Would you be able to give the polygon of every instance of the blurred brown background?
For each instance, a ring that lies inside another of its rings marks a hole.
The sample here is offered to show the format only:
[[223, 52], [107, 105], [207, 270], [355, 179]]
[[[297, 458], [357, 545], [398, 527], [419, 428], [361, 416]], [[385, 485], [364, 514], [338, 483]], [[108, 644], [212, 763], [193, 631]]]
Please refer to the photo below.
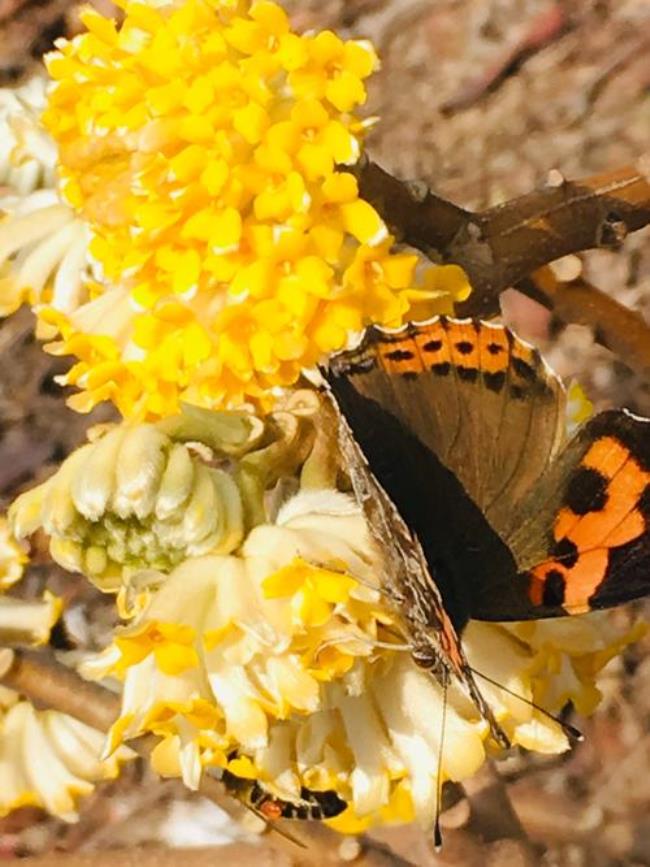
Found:
[[[425, 180], [439, 193], [466, 207], [483, 208], [539, 186], [552, 168], [574, 178], [633, 162], [648, 149], [650, 138], [650, 1], [642, 0], [286, 0], [297, 29], [330, 27], [346, 35], [371, 37], [384, 64], [372, 83], [368, 112], [382, 117], [367, 144], [372, 157], [400, 176]], [[607, 867], [650, 864], [650, 638], [609, 665], [603, 680], [604, 701], [593, 719], [581, 722], [586, 742], [564, 757], [515, 756], [500, 766], [513, 804], [531, 840], [545, 850], [540, 863], [565, 867]], [[214, 841], [215, 826], [204, 804], [189, 800], [175, 783], [157, 784], [143, 769], [131, 768], [121, 782], [100, 788], [89, 801], [80, 824], [69, 828], [30, 809], [0, 822], [0, 860], [61, 849], [69, 852], [165, 842]], [[87, 421], [66, 412], [51, 378], [57, 364], [43, 355], [31, 338], [29, 318], [22, 313], [0, 326], [0, 491], [4, 499], [37, 476], [44, 462], [58, 460], [81, 438]], [[543, 347], [552, 363], [566, 378], [577, 377], [597, 406], [624, 405], [650, 414], [650, 385], [593, 342], [593, 335], [582, 327], [559, 328], [546, 311], [529, 300], [511, 295], [506, 302], [506, 315]], [[22, 78], [57, 36], [75, 31], [77, 13], [68, 0], [0, 0], [0, 75], [5, 85]], [[595, 251], [581, 256], [583, 272], [592, 283], [650, 317], [650, 231], [630, 235], [619, 252]], [[391, 845], [394, 855], [376, 850], [372, 863], [398, 864], [397, 854], [413, 864], [519, 864], [520, 854], [506, 849], [464, 849], [448, 829], [446, 850], [438, 860], [431, 851], [430, 840], [417, 829], [388, 829], [373, 836]], [[275, 855], [264, 842], [255, 861], [263, 864], [342, 863], [335, 844], [319, 848], [315, 841], [311, 856], [291, 847]], [[247, 863], [231, 848], [213, 857], [225, 864]], [[463, 802], [448, 817], [447, 826], [463, 825]], [[67, 589], [91, 607], [87, 588]], [[629, 608], [612, 615], [625, 623], [636, 613]], [[172, 816], [183, 831], [168, 834]]]

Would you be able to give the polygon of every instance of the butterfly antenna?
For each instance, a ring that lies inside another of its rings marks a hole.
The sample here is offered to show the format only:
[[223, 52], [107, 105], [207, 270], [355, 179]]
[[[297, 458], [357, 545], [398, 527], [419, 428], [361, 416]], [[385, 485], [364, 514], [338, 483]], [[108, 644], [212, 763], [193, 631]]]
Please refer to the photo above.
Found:
[[440, 738], [438, 754], [438, 763], [436, 779], [436, 802], [434, 826], [434, 847], [436, 852], [440, 852], [442, 848], [442, 836], [440, 822], [442, 795], [442, 772], [444, 749], [448, 695], [449, 673], [445, 670], [443, 676], [443, 703]]
[[533, 701], [520, 695], [487, 675], [469, 666], [470, 671], [475, 675], [479, 677], [513, 697], [533, 708], [552, 721], [559, 725], [570, 740], [576, 742], [583, 742], [584, 736], [580, 730], [557, 717], [541, 706]]

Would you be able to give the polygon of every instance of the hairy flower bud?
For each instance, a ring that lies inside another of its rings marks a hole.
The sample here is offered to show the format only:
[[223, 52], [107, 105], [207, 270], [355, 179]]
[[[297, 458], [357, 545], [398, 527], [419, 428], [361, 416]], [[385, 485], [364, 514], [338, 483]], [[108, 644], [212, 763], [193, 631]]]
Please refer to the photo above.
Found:
[[70, 456], [48, 481], [18, 498], [9, 511], [15, 534], [26, 537], [41, 526], [51, 538], [50, 547], [52, 555], [65, 569], [82, 572], [103, 591], [117, 591], [132, 571], [153, 568], [167, 572], [187, 558], [208, 553], [228, 553], [239, 545], [243, 534], [243, 510], [241, 497], [232, 473], [206, 462], [196, 449], [176, 441], [155, 426], [146, 424], [134, 426], [124, 424], [113, 428], [98, 440], [84, 445]]

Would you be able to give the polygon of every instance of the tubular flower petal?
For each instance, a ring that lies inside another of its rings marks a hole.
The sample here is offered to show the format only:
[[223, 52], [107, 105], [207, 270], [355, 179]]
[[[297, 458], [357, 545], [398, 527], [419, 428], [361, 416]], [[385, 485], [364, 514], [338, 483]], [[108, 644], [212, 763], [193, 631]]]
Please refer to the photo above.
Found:
[[[69, 570], [82, 572], [103, 591], [115, 591], [128, 582], [128, 574], [145, 568], [169, 571], [188, 557], [210, 552], [229, 552], [238, 546], [243, 536], [243, 503], [237, 484], [230, 473], [208, 462], [195, 450], [152, 425], [131, 426], [124, 424], [110, 429], [99, 438], [83, 446], [66, 459], [57, 472], [43, 484], [21, 495], [10, 509], [10, 520], [17, 536], [25, 537], [41, 526], [51, 538], [50, 549], [55, 560]], [[232, 436], [247, 436], [244, 417], [236, 416], [221, 423], [227, 451], [229, 421]]]
[[0, 196], [0, 316], [10, 315], [24, 302], [36, 307], [45, 303], [63, 314], [70, 312], [88, 300], [88, 292], [83, 283], [89, 267], [87, 252], [89, 233], [85, 224], [70, 207], [61, 201], [54, 190], [41, 190], [22, 197], [14, 194]]
[[[86, 674], [118, 676], [124, 680], [123, 710], [109, 738], [109, 749], [149, 731], [161, 736], [157, 767], [196, 788], [202, 772], [217, 773], [243, 759], [249, 772], [280, 798], [298, 798], [302, 787], [336, 790], [350, 808], [332, 823], [341, 830], [355, 832], [375, 822], [419, 820], [427, 826], [435, 816], [439, 762], [442, 779], [461, 780], [472, 775], [494, 749], [488, 726], [458, 685], [449, 686], [444, 737], [442, 741], [443, 691], [435, 678], [412, 663], [399, 617], [379, 591], [381, 565], [357, 504], [347, 495], [330, 490], [304, 490], [285, 502], [274, 521], [253, 527], [238, 554], [189, 559], [164, 580], [134, 624], [123, 630], [103, 655], [86, 666]], [[561, 726], [531, 706], [533, 700], [557, 711], [570, 699], [589, 710], [590, 686], [598, 669], [636, 635], [619, 631], [601, 616], [528, 624], [469, 623], [462, 638], [470, 664], [485, 676], [480, 688], [512, 742], [543, 753], [560, 753], [569, 746]]]
[[125, 748], [106, 761], [99, 758], [104, 738], [101, 733], [70, 717], [55, 711], [38, 711], [27, 701], [19, 700], [17, 694], [7, 691], [0, 694], [0, 777], [2, 784], [0, 791], [0, 817], [22, 806], [36, 806], [67, 822], [76, 821], [79, 798], [92, 792], [95, 782], [116, 777], [123, 762], [133, 755]]
[[[180, 400], [206, 407], [238, 405], [251, 400], [268, 408], [274, 387], [291, 385], [326, 353], [344, 347], [350, 335], [371, 321], [398, 326], [416, 302], [431, 314], [451, 311], [454, 301], [465, 297], [470, 288], [455, 266], [417, 267], [421, 257], [393, 252], [393, 239], [373, 206], [360, 199], [356, 178], [341, 169], [359, 161], [364, 125], [353, 112], [365, 101], [365, 80], [378, 64], [370, 43], [344, 40], [330, 32], [299, 36], [291, 32], [284, 10], [268, 0], [232, 3], [225, 0], [181, 0], [157, 8], [127, 1], [121, 26], [90, 10], [82, 15], [88, 32], [66, 42], [48, 60], [54, 82], [44, 119], [59, 148], [61, 194], [91, 229], [90, 256], [100, 264], [102, 279], [76, 307], [44, 313], [44, 320], [60, 334], [51, 351], [79, 358], [64, 380], [81, 390], [71, 405], [84, 412], [101, 400], [113, 400], [124, 416], [153, 419], [178, 411]], [[99, 310], [111, 309], [117, 293], [129, 315], [103, 317]]]
[[47, 643], [52, 628], [60, 616], [62, 609], [62, 601], [46, 591], [42, 600], [36, 600], [28, 601], [4, 595], [0, 596], [0, 643], [7, 644], [19, 643], [36, 645]]
[[22, 578], [25, 564], [28, 558], [24, 548], [12, 534], [7, 518], [0, 516], [0, 591], [6, 590]]
[[35, 307], [45, 303], [64, 313], [69, 313], [88, 300], [88, 293], [83, 284], [90, 270], [88, 251], [90, 236], [89, 229], [68, 204], [63, 202], [56, 191], [55, 167], [57, 159], [57, 147], [40, 123], [40, 115], [45, 105], [47, 80], [44, 76], [35, 76], [18, 89], [0, 88], [0, 185], [8, 188], [0, 194], [0, 316], [8, 315], [25, 302]]
[[46, 90], [49, 80], [43, 75], [34, 75], [24, 84], [16, 88], [0, 87], [0, 185], [10, 187], [17, 195], [24, 196], [39, 188], [53, 189], [55, 185], [55, 168], [57, 157], [55, 144], [40, 123], [40, 115], [46, 104]]

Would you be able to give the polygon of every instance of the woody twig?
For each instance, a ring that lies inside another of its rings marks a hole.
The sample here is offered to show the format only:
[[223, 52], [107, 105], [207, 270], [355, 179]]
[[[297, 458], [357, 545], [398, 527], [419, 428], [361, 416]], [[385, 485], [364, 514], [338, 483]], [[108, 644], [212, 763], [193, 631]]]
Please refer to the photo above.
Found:
[[624, 306], [580, 276], [564, 281], [556, 277], [551, 267], [543, 267], [517, 287], [553, 310], [554, 317], [560, 322], [585, 325], [591, 328], [597, 341], [617, 355], [632, 369], [644, 376], [650, 376], [650, 326], [639, 313]]
[[436, 195], [423, 184], [400, 181], [369, 160], [357, 170], [361, 194], [375, 206], [398, 239], [443, 262], [454, 262], [464, 267], [474, 290], [468, 301], [458, 307], [459, 315], [488, 317], [499, 313], [499, 293], [512, 286], [554, 310], [561, 320], [592, 325], [598, 340], [617, 353], [633, 368], [647, 372], [650, 368], [650, 328], [641, 318], [582, 280], [564, 288], [556, 281], [554, 287], [529, 277], [550, 263], [569, 254], [593, 248], [617, 248], [628, 234], [650, 224], [650, 153], [632, 165], [581, 180], [567, 180], [557, 171], [550, 172], [544, 187], [481, 212], [470, 212]]

